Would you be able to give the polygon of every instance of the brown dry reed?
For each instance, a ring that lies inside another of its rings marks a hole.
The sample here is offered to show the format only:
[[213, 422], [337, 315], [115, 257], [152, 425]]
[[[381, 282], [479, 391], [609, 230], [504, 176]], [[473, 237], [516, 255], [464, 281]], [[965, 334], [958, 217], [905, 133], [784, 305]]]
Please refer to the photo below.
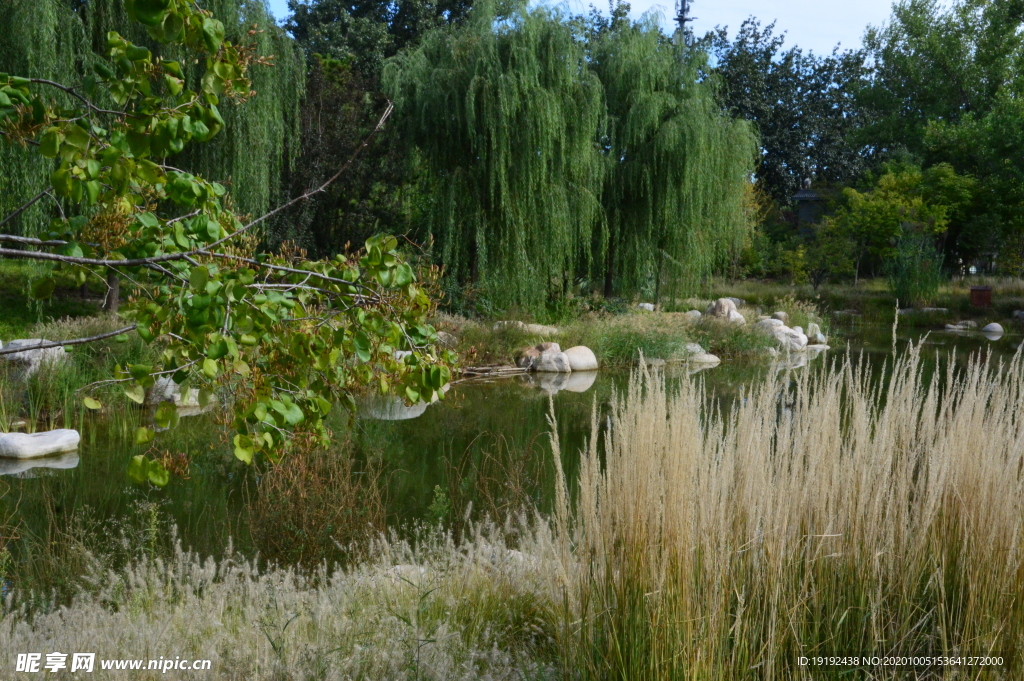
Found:
[[[0, 614], [0, 652], [96, 651], [102, 657], [212, 658], [215, 667], [201, 679], [692, 679], [696, 680], [881, 679], [1020, 679], [1024, 646], [1024, 535], [1024, 413], [1024, 374], [1020, 356], [1000, 368], [979, 360], [926, 373], [917, 347], [897, 359], [885, 382], [873, 379], [865, 366], [845, 359], [816, 373], [780, 374], [723, 409], [692, 379], [668, 389], [662, 376], [639, 371], [601, 419], [596, 415], [578, 481], [560, 480], [555, 518], [521, 520], [518, 527], [480, 528], [460, 544], [436, 529], [405, 540], [380, 536], [364, 561], [333, 573], [310, 576], [283, 569], [259, 570], [246, 561], [229, 558], [219, 564], [181, 551], [167, 559], [145, 558], [126, 570], [98, 572], [93, 585], [60, 610], [29, 612], [9, 599]], [[1000, 666], [814, 668], [797, 665], [800, 655], [997, 655]], [[128, 671], [105, 678], [158, 678]], [[504, 543], [514, 530], [517, 550]]]

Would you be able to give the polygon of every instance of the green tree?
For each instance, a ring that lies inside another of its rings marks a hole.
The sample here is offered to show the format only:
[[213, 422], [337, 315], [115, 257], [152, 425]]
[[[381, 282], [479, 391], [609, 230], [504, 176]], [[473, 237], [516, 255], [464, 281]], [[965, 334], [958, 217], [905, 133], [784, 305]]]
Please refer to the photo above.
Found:
[[[248, 67], [261, 60], [254, 46], [225, 40], [225, 26], [209, 12], [181, 0], [137, 0], [127, 8], [159, 49], [151, 50], [110, 31], [107, 36], [107, 60], [95, 62], [93, 73], [72, 84], [0, 74], [0, 123], [9, 141], [28, 146], [49, 162], [49, 185], [0, 221], [2, 227], [18, 212], [46, 195], [66, 208], [40, 239], [0, 233], [1, 257], [33, 259], [70, 271], [83, 280], [112, 269], [132, 284], [133, 294], [121, 313], [131, 323], [116, 333], [134, 332], [160, 349], [157, 364], [125, 366], [107, 385], [122, 387], [127, 397], [141, 404], [154, 381], [168, 376], [179, 385], [199, 387], [201, 403], [216, 391], [232, 397], [235, 456], [248, 463], [258, 453], [279, 457], [295, 440], [325, 440], [324, 418], [336, 402], [352, 405], [352, 391], [361, 384], [398, 391], [411, 401], [438, 399], [450, 372], [432, 348], [437, 334], [423, 322], [433, 303], [411, 267], [400, 259], [394, 237], [373, 237], [360, 255], [339, 254], [327, 260], [310, 261], [287, 249], [275, 254], [257, 252], [257, 229], [284, 209], [320, 192], [343, 172], [272, 211], [251, 219], [234, 212], [225, 186], [177, 168], [169, 162], [191, 144], [211, 140], [225, 128], [219, 106], [253, 96]], [[166, 472], [139, 456], [129, 471], [158, 484], [166, 483]], [[167, 428], [178, 422], [173, 403], [165, 403], [156, 412], [156, 425]], [[51, 276], [32, 282], [32, 297], [47, 298], [55, 287]], [[200, 77], [193, 79], [181, 65], [184, 58], [204, 64]], [[135, 438], [141, 445], [154, 437], [153, 429], [143, 426]], [[47, 95], [54, 92], [69, 96], [75, 106], [60, 104]], [[395, 350], [409, 350], [412, 354], [396, 360]], [[89, 396], [86, 406], [97, 409], [101, 403]], [[109, 96], [114, 110], [96, 103]], [[90, 338], [54, 344], [72, 345], [97, 339]]]
[[627, 19], [628, 5], [621, 4], [610, 22], [594, 31], [588, 45], [589, 65], [603, 86], [606, 121], [599, 143], [608, 165], [602, 196], [605, 229], [600, 232], [605, 295], [644, 290], [658, 298], [662, 292], [693, 292], [706, 276], [741, 250], [749, 228], [745, 199], [755, 155], [755, 139], [749, 125], [732, 120], [721, 112], [710, 83], [698, 81], [697, 75], [705, 64], [705, 53], [676, 45], [666, 39], [652, 15], [635, 24]]
[[706, 34], [701, 42], [711, 51], [714, 65], [712, 72], [721, 82], [720, 95], [724, 106], [736, 116], [751, 122], [758, 133], [761, 151], [756, 173], [758, 184], [782, 206], [788, 205], [805, 178], [814, 177], [830, 183], [847, 184], [855, 181], [865, 169], [871, 142], [860, 139], [856, 133], [865, 123], [865, 115], [857, 97], [869, 81], [864, 50], [834, 50], [830, 55], [822, 56], [804, 52], [796, 46], [783, 50], [785, 35], [774, 35], [775, 23], [762, 27], [758, 19], [750, 18], [742, 23], [734, 39], [730, 41], [726, 26]]

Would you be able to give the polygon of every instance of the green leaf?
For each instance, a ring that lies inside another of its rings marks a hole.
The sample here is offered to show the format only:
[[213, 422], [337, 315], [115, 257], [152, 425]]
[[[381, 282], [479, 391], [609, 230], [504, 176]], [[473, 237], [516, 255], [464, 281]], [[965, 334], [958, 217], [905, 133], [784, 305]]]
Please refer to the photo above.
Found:
[[88, 147], [90, 139], [88, 132], [81, 127], [75, 124], [71, 124], [66, 126], [64, 133], [66, 142], [70, 145], [83, 150]]
[[370, 341], [367, 335], [364, 331], [360, 330], [354, 334], [353, 339], [357, 357], [363, 362], [369, 362], [371, 358], [371, 346]]
[[137, 380], [143, 380], [151, 374], [152, 370], [152, 366], [143, 364], [134, 364], [129, 366], [128, 370], [131, 376]]
[[159, 461], [151, 460], [148, 465], [147, 478], [150, 483], [159, 488], [166, 486], [169, 482], [170, 478], [170, 474]]
[[218, 373], [218, 365], [215, 360], [208, 358], [202, 362], [202, 371], [211, 380], [216, 378]]
[[130, 479], [135, 482], [140, 484], [146, 482], [148, 478], [148, 461], [143, 454], [132, 457], [127, 468], [127, 473]]
[[216, 53], [224, 39], [225, 32], [224, 25], [218, 20], [208, 17], [203, 19], [202, 29], [203, 39], [208, 51], [212, 54]]
[[145, 390], [141, 385], [135, 384], [125, 388], [124, 393], [129, 399], [139, 404], [143, 404], [145, 400]]
[[40, 142], [39, 150], [41, 155], [48, 158], [55, 158], [58, 154], [60, 146], [63, 140], [63, 137], [58, 128], [51, 128], [46, 130], [42, 136]]
[[156, 425], [162, 428], [171, 428], [177, 425], [179, 418], [176, 405], [170, 401], [163, 401], [157, 409], [154, 415], [154, 421]]
[[145, 426], [141, 426], [137, 428], [135, 435], [135, 444], [140, 445], [151, 442], [155, 434], [153, 430]]
[[414, 278], [412, 267], [408, 263], [403, 263], [396, 268], [394, 276], [394, 285], [398, 287], [403, 287], [411, 283]]
[[251, 464], [255, 449], [254, 444], [249, 436], [241, 434], [237, 434], [233, 439], [234, 447], [234, 456], [244, 463]]
[[193, 290], [200, 293], [204, 292], [207, 283], [209, 279], [209, 272], [205, 266], [193, 267], [190, 273], [189, 280], [190, 285]]
[[51, 277], [43, 277], [32, 282], [30, 290], [30, 297], [34, 300], [44, 300], [49, 298], [55, 289], [56, 283], [55, 279]]
[[139, 22], [149, 26], [156, 26], [162, 22], [170, 0], [135, 0], [130, 5], [130, 12], [133, 12], [135, 17]]
[[83, 397], [83, 403], [86, 408], [92, 410], [98, 410], [102, 408], [102, 404], [98, 401], [91, 397]]

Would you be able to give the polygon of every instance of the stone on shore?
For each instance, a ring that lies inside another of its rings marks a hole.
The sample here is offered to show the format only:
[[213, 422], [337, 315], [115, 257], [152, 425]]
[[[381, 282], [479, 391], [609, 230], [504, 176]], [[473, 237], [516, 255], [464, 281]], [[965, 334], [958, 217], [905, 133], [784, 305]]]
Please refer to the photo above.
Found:
[[655, 308], [654, 304], [650, 303], [638, 303], [637, 306], [639, 309], [650, 312], [654, 312]]
[[731, 312], [737, 312], [737, 307], [734, 301], [728, 298], [719, 298], [705, 309], [704, 315], [724, 319], [728, 319]]
[[693, 320], [697, 320], [702, 317], [702, 313], [698, 310], [690, 310], [683, 314]]
[[568, 356], [563, 352], [552, 350], [541, 353], [539, 357], [535, 360], [532, 366], [533, 371], [545, 373], [568, 373], [572, 371]]
[[827, 342], [827, 337], [822, 333], [818, 324], [813, 322], [809, 322], [806, 334], [809, 344], [814, 345], [825, 345]]
[[984, 333], [996, 333], [1000, 334], [1004, 333], [1003, 327], [999, 324], [994, 322], [987, 325], [980, 330]]
[[594, 353], [590, 349], [585, 346], [576, 346], [563, 351], [568, 359], [570, 367], [573, 372], [582, 371], [594, 371], [599, 368], [597, 359]]
[[63, 347], [38, 348], [33, 346], [54, 342], [44, 339], [35, 339], [23, 339], [13, 340], [1, 347], [5, 350], [11, 350], [19, 348], [26, 348], [22, 351], [9, 354], [0, 355], [0, 361], [22, 368], [22, 378], [27, 378], [33, 374], [45, 363], [57, 363], [65, 361], [68, 356]]
[[28, 459], [53, 455], [77, 450], [80, 442], [80, 436], [78, 431], [69, 429], [58, 429], [56, 430], [30, 434], [20, 433], [10, 433], [0, 434], [0, 458]]
[[788, 324], [789, 318], [788, 313], [780, 310], [775, 312], [771, 315], [771, 319], [780, 321], [784, 324]]

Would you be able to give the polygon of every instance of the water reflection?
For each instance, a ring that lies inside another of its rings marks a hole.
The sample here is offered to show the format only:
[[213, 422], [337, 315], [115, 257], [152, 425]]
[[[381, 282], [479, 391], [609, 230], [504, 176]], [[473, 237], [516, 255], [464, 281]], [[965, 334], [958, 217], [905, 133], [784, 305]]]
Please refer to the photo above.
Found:
[[79, 464], [80, 458], [77, 451], [71, 451], [56, 456], [25, 459], [14, 459], [0, 458], [0, 476], [12, 476], [20, 478], [32, 478], [52, 473], [56, 470], [64, 470], [76, 468]]

